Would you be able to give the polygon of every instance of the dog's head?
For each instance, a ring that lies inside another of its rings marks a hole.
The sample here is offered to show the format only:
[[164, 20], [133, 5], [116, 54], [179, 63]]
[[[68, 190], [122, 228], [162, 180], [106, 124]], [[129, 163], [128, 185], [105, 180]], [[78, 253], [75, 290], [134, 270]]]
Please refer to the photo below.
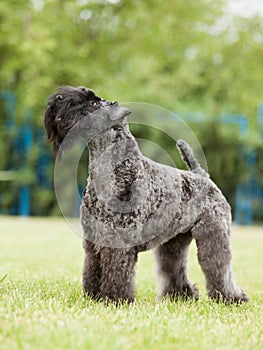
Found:
[[67, 133], [75, 126], [77, 125], [80, 132], [85, 132], [85, 136], [88, 141], [92, 140], [97, 134], [102, 132], [107, 129], [122, 122], [127, 115], [131, 113], [129, 109], [119, 105], [117, 101], [114, 102], [105, 100], [95, 95], [93, 91], [84, 87], [77, 87], [66, 86], [60, 88], [57, 92], [50, 97], [45, 110], [44, 118], [44, 122], [49, 142], [53, 142], [53, 149], [56, 154]]

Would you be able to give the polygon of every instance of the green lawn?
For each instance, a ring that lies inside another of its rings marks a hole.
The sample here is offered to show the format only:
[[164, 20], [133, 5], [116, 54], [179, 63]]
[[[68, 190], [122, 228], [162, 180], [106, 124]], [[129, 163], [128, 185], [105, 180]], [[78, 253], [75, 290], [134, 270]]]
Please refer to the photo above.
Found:
[[156, 297], [156, 283], [153, 258], [151, 252], [140, 254], [136, 280], [137, 286], [136, 305], [116, 307], [86, 300], [82, 297], [81, 276], [83, 254], [80, 237], [73, 233], [63, 219], [29, 219], [0, 217], [0, 281], [0, 339], [0, 350], [24, 349], [47, 350], [59, 349], [63, 350], [92, 349], [116, 350], [121, 349], [186, 349], [259, 350], [263, 349], [262, 294], [263, 284], [262, 280], [263, 254], [263, 227], [233, 228], [233, 262], [236, 279], [252, 298], [249, 304], [238, 306], [227, 306], [209, 301], [206, 296], [204, 285], [204, 279], [197, 262], [194, 243], [191, 247], [189, 263], [189, 272], [191, 280], [196, 283], [202, 295], [198, 302], [180, 302], [158, 301]]

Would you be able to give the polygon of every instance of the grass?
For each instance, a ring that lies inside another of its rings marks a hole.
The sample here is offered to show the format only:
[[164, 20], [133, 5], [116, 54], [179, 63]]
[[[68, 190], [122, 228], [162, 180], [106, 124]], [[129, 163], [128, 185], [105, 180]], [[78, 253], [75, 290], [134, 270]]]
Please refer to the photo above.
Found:
[[142, 253], [139, 258], [136, 281], [137, 289], [135, 305], [116, 307], [83, 299], [81, 284], [81, 275], [83, 255], [80, 238], [71, 231], [63, 219], [31, 219], [0, 217], [0, 350], [25, 349], [52, 350], [104, 349], [108, 350], [129, 349], [188, 349], [220, 349], [225, 350], [246, 349], [258, 350], [263, 348], [262, 329], [262, 305], [263, 227], [233, 228], [233, 264], [237, 281], [248, 293], [251, 300], [249, 304], [237, 306], [228, 306], [214, 303], [207, 299], [204, 286], [204, 279], [196, 260], [195, 247], [193, 243], [190, 251], [189, 272], [191, 280], [197, 283], [202, 296], [198, 302], [182, 302], [158, 301], [155, 294], [156, 282], [153, 270], [153, 258], [151, 252]]

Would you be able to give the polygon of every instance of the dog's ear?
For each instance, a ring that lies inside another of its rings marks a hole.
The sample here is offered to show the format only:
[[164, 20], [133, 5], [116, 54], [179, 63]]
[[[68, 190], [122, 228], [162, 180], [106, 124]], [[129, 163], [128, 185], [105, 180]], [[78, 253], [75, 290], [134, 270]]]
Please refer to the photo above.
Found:
[[63, 100], [63, 95], [61, 94], [55, 94], [51, 96], [50, 96], [49, 100], [46, 106], [46, 108], [44, 114], [44, 125], [47, 133], [48, 141], [49, 142], [50, 142], [54, 141], [58, 133], [57, 129], [56, 118], [56, 114], [55, 107], [58, 100], [59, 102]]
[[52, 142], [54, 139], [57, 133], [57, 129], [55, 120], [55, 116], [53, 112], [53, 106], [51, 105], [47, 105], [44, 115], [44, 124], [47, 134], [48, 142]]
[[49, 143], [53, 142], [53, 151], [55, 155], [56, 155], [63, 139], [59, 134], [57, 130], [57, 125], [55, 119], [54, 107], [50, 104], [48, 104], [45, 111], [44, 116], [44, 124], [47, 134], [47, 138]]
[[113, 122], [114, 121], [120, 120], [124, 118], [128, 115], [131, 114], [131, 110], [127, 108], [120, 105], [117, 105], [117, 106], [111, 109], [110, 118]]

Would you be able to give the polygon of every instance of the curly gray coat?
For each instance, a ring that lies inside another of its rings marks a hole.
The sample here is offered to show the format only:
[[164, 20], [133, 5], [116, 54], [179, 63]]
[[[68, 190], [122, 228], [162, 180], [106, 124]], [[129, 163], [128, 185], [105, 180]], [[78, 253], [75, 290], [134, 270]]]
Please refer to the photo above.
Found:
[[160, 282], [160, 295], [174, 298], [198, 298], [198, 290], [189, 280], [187, 274], [187, 257], [189, 246], [194, 237], [198, 251], [198, 260], [205, 275], [208, 294], [211, 298], [228, 302], [239, 302], [248, 301], [247, 294], [234, 282], [231, 266], [231, 212], [230, 207], [221, 192], [197, 162], [189, 146], [182, 140], [176, 142], [182, 157], [191, 171], [180, 170], [156, 163], [142, 155], [134, 138], [129, 130], [126, 117], [131, 112], [116, 102], [106, 101], [95, 95], [92, 90], [84, 88], [75, 88], [67, 86], [62, 88], [50, 98], [46, 108], [44, 121], [48, 137], [56, 153], [63, 151], [63, 142], [74, 128], [87, 142], [90, 154], [88, 183], [83, 195], [81, 206], [81, 220], [84, 233], [84, 241], [85, 259], [83, 273], [83, 288], [86, 295], [116, 302], [132, 302], [134, 298], [134, 284], [135, 268], [138, 252], [154, 248]]

